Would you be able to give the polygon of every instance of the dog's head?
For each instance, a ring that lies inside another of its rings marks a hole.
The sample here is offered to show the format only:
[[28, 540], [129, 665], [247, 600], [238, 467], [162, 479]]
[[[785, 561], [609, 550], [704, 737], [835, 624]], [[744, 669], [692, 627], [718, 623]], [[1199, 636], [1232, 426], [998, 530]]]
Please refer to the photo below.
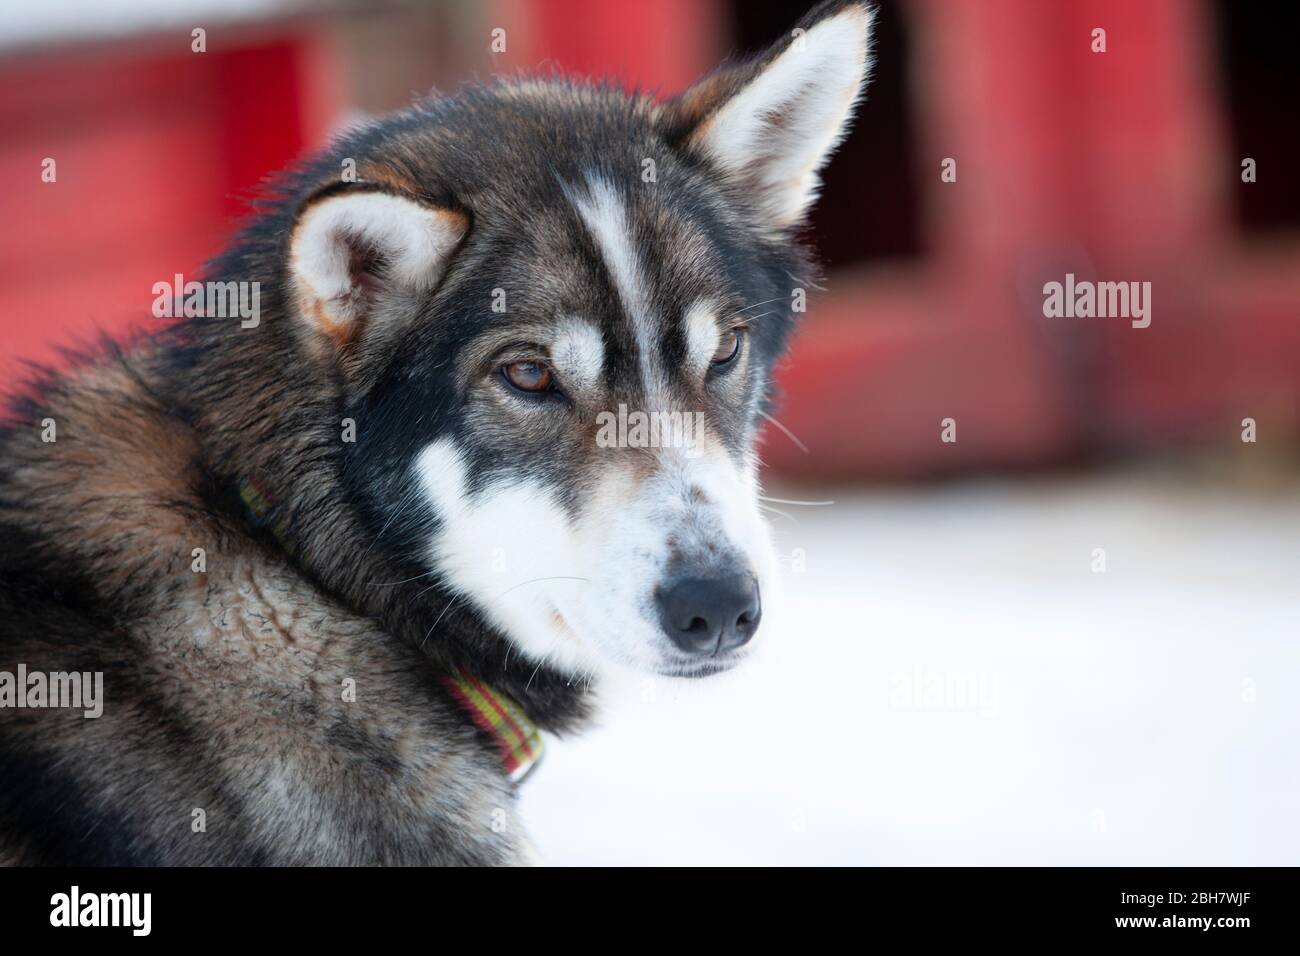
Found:
[[346, 484], [373, 524], [381, 546], [416, 560], [503, 631], [519, 653], [578, 674], [611, 665], [685, 677], [717, 672], [742, 659], [760, 623], [763, 591], [775, 564], [760, 509], [753, 442], [771, 387], [771, 374], [811, 278], [794, 234], [816, 196], [819, 170], [845, 131], [868, 70], [871, 12], [860, 2], [823, 4], [762, 56], [720, 69], [668, 104], [599, 87], [548, 79], [502, 82], [429, 102], [343, 139], [315, 171], [339, 170], [301, 203], [288, 242], [288, 278], [301, 338], [336, 370], [357, 440], [346, 447]]

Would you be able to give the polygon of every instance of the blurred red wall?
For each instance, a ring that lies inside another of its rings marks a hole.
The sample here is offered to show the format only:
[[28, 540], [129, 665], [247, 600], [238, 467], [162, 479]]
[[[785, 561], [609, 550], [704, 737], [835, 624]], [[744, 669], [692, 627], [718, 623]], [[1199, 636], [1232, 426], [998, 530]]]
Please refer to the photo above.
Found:
[[[5, 200], [7, 228], [0, 235], [0, 375], [21, 375], [20, 359], [56, 362], [58, 347], [92, 341], [97, 332], [148, 325], [153, 285], [179, 272], [189, 276], [222, 247], [260, 179], [321, 140], [340, 105], [329, 97], [330, 44], [320, 29], [304, 24], [223, 44], [214, 36], [208, 53], [192, 54], [187, 30], [162, 39], [59, 50], [12, 58], [0, 64], [0, 177], [10, 184]], [[45, 160], [54, 159], [54, 182], [42, 178]]]
[[[882, 7], [878, 76], [857, 128], [828, 172], [828, 198], [813, 220], [812, 239], [853, 264], [832, 273], [780, 378], [786, 396], [778, 417], [810, 451], [774, 432], [763, 447], [766, 462], [787, 474], [817, 478], [908, 477], [1044, 464], [1232, 438], [1247, 414], [1295, 434], [1300, 376], [1300, 244], [1293, 233], [1262, 247], [1245, 245], [1227, 196], [1244, 187], [1229, 147], [1207, 5], [1180, 0], [1043, 3], [1038, 0], [915, 0]], [[105, 330], [147, 326], [152, 283], [193, 272], [226, 241], [257, 181], [321, 140], [347, 106], [340, 79], [351, 68], [334, 19], [325, 16], [215, 30], [202, 57], [190, 52], [188, 32], [23, 53], [0, 60], [0, 174], [6, 184], [6, 229], [0, 233], [0, 376], [14, 378], [22, 360], [57, 361], [56, 347]], [[673, 94], [726, 54], [748, 17], [792, 23], [802, 0], [752, 5], [709, 0], [498, 0], [483, 7], [439, 5], [484, 52], [479, 73], [548, 63]], [[1154, 287], [1153, 325], [1140, 331], [1116, 320], [1045, 320], [1041, 282], [1067, 273], [1102, 280], [1150, 280]], [[904, 185], [916, 192], [915, 255], [897, 260], [854, 262], [853, 249], [880, 248], [868, 210]], [[892, 104], [907, 117], [908, 153], [888, 153], [898, 128], [873, 126]], [[488, 26], [508, 22], [513, 39], [509, 56], [487, 62]], [[940, 419], [958, 420], [958, 443], [939, 442]], [[949, 156], [958, 160], [958, 182], [940, 182], [940, 163]], [[1107, 29], [1108, 52], [1091, 52], [1091, 29]], [[57, 184], [40, 179], [46, 157], [57, 161]]]

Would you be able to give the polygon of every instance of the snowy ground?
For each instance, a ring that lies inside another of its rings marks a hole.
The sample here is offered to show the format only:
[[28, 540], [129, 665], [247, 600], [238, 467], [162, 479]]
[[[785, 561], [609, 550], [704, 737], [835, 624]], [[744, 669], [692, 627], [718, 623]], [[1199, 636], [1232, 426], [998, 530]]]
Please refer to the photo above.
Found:
[[[787, 569], [782, 606], [766, 606], [764, 656], [719, 682], [628, 687], [600, 728], [575, 741], [550, 741], [547, 758], [524, 788], [522, 812], [543, 857], [552, 864], [1300, 864], [1300, 494], [1258, 498], [1133, 475], [1022, 484], [983, 484], [909, 492], [832, 494], [834, 507], [785, 507], [799, 522], [774, 518]], [[1092, 571], [1096, 547], [1105, 550], [1105, 573]]]

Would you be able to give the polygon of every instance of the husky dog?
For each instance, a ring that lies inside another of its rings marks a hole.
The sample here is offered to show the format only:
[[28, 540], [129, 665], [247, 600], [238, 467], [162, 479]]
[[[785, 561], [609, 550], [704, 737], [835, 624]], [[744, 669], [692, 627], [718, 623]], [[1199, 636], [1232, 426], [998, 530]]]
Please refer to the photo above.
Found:
[[[603, 676], [639, 672], [691, 679], [731, 668], [751, 651], [774, 561], [759, 508], [753, 444], [810, 265], [795, 235], [818, 191], [818, 172], [844, 134], [869, 72], [871, 10], [864, 2], [824, 2], [760, 56], [721, 67], [671, 102], [549, 76], [504, 80], [427, 102], [344, 135], [315, 159], [278, 180], [246, 229], [204, 277], [214, 283], [257, 283], [258, 320], [196, 315], [129, 345], [110, 346], [33, 385], [0, 439], [0, 860], [52, 864], [500, 864], [532, 859], [513, 809], [515, 782], [538, 756], [538, 733], [580, 729]], [[92, 707], [58, 706], [48, 687], [75, 674], [103, 693]], [[697, 424], [647, 437], [644, 421], [677, 415]], [[617, 411], [630, 421], [612, 429], [601, 419]]]

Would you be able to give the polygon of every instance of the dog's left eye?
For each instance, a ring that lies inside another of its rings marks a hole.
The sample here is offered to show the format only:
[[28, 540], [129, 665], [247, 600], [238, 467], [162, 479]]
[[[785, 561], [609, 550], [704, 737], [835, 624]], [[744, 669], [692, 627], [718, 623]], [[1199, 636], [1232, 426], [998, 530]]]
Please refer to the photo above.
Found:
[[741, 332], [737, 330], [730, 330], [721, 336], [717, 349], [711, 359], [711, 364], [715, 369], [729, 364], [739, 355], [741, 344]]
[[520, 361], [503, 365], [500, 370], [502, 377], [514, 388], [523, 392], [538, 394], [555, 390], [554, 376], [550, 368], [541, 362], [529, 361]]

